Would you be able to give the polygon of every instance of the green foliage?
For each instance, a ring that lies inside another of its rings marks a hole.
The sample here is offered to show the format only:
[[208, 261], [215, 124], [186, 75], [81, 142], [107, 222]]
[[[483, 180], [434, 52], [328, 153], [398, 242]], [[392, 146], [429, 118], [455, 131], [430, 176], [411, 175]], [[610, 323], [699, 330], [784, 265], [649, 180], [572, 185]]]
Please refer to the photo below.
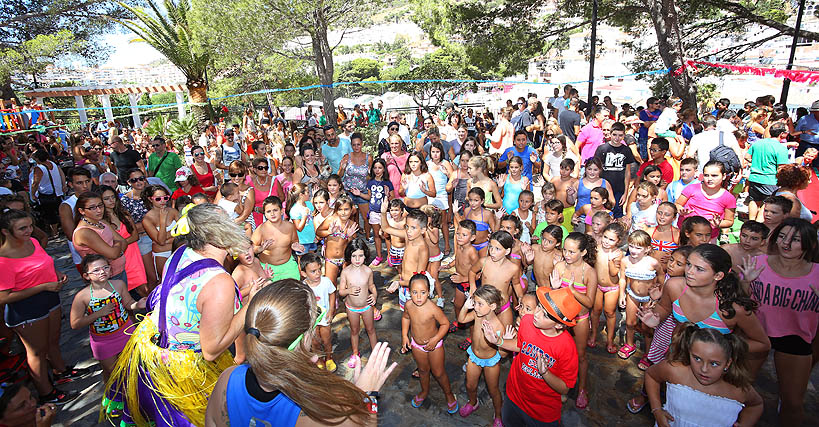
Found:
[[167, 135], [168, 116], [159, 114], [161, 115], [156, 115], [153, 119], [149, 121], [147, 125], [143, 128], [144, 132], [152, 138], [158, 135], [164, 137]]
[[[400, 74], [393, 76], [397, 79], [408, 80], [420, 80], [424, 79], [437, 80], [460, 80], [481, 79], [482, 75], [477, 67], [473, 66], [464, 52], [454, 47], [446, 47], [424, 56], [419, 63]], [[444, 100], [452, 98], [469, 90], [477, 90], [474, 84], [455, 82], [425, 82], [423, 83], [405, 83], [395, 86], [393, 90], [408, 92], [413, 98], [417, 105], [432, 113], [436, 112]]]
[[184, 151], [184, 142], [185, 138], [189, 138], [194, 139], [198, 132], [196, 118], [192, 115], [187, 115], [184, 117], [171, 120], [167, 124], [166, 129], [166, 133], [169, 138], [173, 140], [178, 152], [183, 153]]
[[188, 0], [163, 0], [164, 15], [154, 0], [146, 0], [152, 14], [145, 9], [133, 7], [120, 2], [121, 5], [134, 15], [135, 19], [127, 20], [116, 20], [139, 37], [131, 42], [145, 42], [152, 46], [183, 72], [189, 84], [203, 82], [210, 55], [209, 50], [198, 42], [188, 21], [188, 15], [191, 6]]
[[25, 40], [13, 48], [0, 49], [0, 83], [10, 81], [15, 73], [21, 73], [27, 77], [15, 83], [32, 88], [37, 75], [43, 72], [47, 66], [54, 64], [57, 58], [68, 53], [80, 53], [87, 43], [82, 40], [77, 40], [69, 30], [61, 30], [53, 34], [40, 34], [29, 40]]

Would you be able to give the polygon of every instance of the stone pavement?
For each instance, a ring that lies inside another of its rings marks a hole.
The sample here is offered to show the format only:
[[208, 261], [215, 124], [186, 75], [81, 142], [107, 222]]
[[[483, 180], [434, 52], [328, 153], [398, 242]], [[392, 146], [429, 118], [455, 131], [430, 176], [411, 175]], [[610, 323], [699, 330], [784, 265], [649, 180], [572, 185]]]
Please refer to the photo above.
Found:
[[[590, 406], [581, 412], [574, 407], [575, 390], [571, 391], [563, 409], [563, 425], [568, 426], [617, 426], [654, 425], [648, 409], [637, 415], [630, 414], [625, 408], [625, 401], [640, 389], [643, 373], [637, 369], [636, 363], [642, 355], [638, 352], [627, 362], [605, 352], [603, 336], [598, 338], [598, 347], [589, 351], [589, 384]], [[420, 390], [420, 384], [410, 376], [415, 366], [411, 354], [403, 355], [394, 350], [390, 357], [399, 364], [381, 392], [379, 426], [491, 426], [493, 417], [491, 401], [483, 383], [479, 383], [480, 408], [466, 419], [446, 414], [445, 400], [436, 382], [431, 380], [431, 393], [420, 409], [411, 408], [410, 401]], [[83, 396], [61, 408], [55, 425], [80, 427], [110, 425], [97, 423], [98, 406], [102, 396], [101, 371], [91, 355], [87, 330], [70, 330], [67, 319], [74, 294], [84, 285], [72, 263], [64, 240], [50, 241], [47, 252], [55, 258], [57, 268], [69, 275], [70, 281], [61, 291], [63, 310], [65, 317], [60, 343], [67, 363], [84, 367], [91, 366], [95, 374], [75, 383], [64, 385], [64, 389], [79, 390]], [[388, 341], [396, 350], [400, 343], [401, 312], [398, 308], [396, 295], [387, 294], [384, 290], [394, 275], [394, 269], [379, 266], [374, 273], [383, 317], [376, 325], [379, 341]], [[460, 404], [466, 404], [465, 379], [461, 366], [466, 362], [466, 352], [459, 350], [457, 346], [466, 336], [466, 331], [460, 331], [445, 338], [446, 367], [452, 386]], [[757, 381], [757, 389], [765, 398], [765, 412], [759, 426], [776, 426], [776, 379], [770, 359]], [[335, 353], [340, 375], [350, 375], [346, 367], [346, 360], [350, 356], [349, 327], [344, 314], [339, 314], [333, 324]], [[819, 413], [819, 374], [813, 371], [805, 401], [807, 426]], [[366, 334], [362, 327], [361, 336], [362, 355], [365, 361], [369, 352]], [[451, 299], [454, 291], [448, 281], [444, 280], [444, 291], [447, 302]], [[503, 391], [510, 362], [506, 359], [503, 363], [501, 386]], [[452, 304], [448, 302], [445, 311], [449, 319], [454, 319]], [[440, 277], [447, 277], [452, 271], [443, 271]]]

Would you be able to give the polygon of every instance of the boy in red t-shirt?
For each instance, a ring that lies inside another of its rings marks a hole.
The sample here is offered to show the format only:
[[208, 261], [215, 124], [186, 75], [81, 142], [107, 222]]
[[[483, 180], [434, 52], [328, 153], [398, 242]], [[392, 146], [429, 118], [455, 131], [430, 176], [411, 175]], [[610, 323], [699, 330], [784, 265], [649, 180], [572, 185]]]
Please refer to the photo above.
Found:
[[510, 325], [502, 338], [495, 334], [491, 326], [484, 326], [484, 334], [488, 342], [508, 351], [518, 353], [513, 360], [506, 384], [506, 396], [502, 409], [502, 423], [508, 426], [533, 425], [556, 427], [560, 425], [562, 404], [561, 399], [576, 383], [578, 371], [578, 355], [573, 337], [564, 329], [575, 325], [575, 318], [582, 309], [568, 287], [550, 291], [547, 287], [539, 287], [536, 292], [539, 304], [534, 314], [522, 316], [517, 334]]
[[638, 170], [638, 176], [642, 177], [643, 171], [647, 166], [652, 164], [658, 166], [661, 171], [663, 181], [666, 185], [671, 183], [674, 179], [674, 167], [666, 160], [666, 155], [669, 149], [669, 143], [667, 139], [663, 137], [657, 137], [652, 140], [649, 149], [649, 155], [652, 159], [643, 163]]

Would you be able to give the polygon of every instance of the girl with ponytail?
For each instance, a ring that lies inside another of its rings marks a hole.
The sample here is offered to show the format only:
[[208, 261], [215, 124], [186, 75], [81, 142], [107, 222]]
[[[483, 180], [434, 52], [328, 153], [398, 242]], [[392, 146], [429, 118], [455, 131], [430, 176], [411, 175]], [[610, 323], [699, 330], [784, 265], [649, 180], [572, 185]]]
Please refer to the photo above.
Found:
[[386, 367], [390, 351], [386, 343], [377, 343], [367, 365], [353, 376], [354, 383], [317, 367], [313, 361], [316, 357], [309, 351], [315, 332], [315, 326], [327, 314], [321, 311], [309, 286], [293, 279], [284, 279], [264, 288], [256, 294], [248, 307], [245, 322], [247, 363], [229, 368], [223, 372], [216, 384], [207, 407], [206, 426], [229, 425], [250, 425], [251, 419], [260, 419], [277, 426], [295, 426], [305, 422], [302, 413], [308, 417], [311, 425], [377, 426], [377, 404], [374, 397], [397, 364]]
[[[657, 426], [681, 425], [746, 426], [755, 425], [763, 413], [763, 400], [752, 386], [753, 379], [746, 365], [748, 349], [746, 342], [737, 334], [723, 334], [714, 328], [701, 328], [692, 323], [685, 323], [674, 336], [670, 358], [647, 369], [645, 385]], [[663, 382], [667, 383], [666, 404], [661, 407], [660, 387]]]
[[552, 289], [569, 288], [575, 299], [583, 306], [575, 320], [577, 325], [573, 326], [575, 344], [578, 352], [578, 379], [577, 383], [578, 393], [575, 406], [579, 409], [585, 409], [588, 405], [589, 400], [586, 385], [588, 370], [588, 360], [586, 356], [586, 348], [590, 336], [589, 313], [593, 308], [597, 291], [597, 274], [595, 269], [596, 255], [596, 243], [593, 237], [579, 232], [573, 232], [568, 234], [563, 243], [563, 260], [556, 264], [550, 276], [550, 282]]

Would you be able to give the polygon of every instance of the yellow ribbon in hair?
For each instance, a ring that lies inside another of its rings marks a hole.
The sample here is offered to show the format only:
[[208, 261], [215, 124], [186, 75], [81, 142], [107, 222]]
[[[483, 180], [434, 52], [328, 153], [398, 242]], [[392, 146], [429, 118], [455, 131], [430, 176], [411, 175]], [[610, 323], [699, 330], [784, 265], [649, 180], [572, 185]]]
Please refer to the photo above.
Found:
[[190, 233], [190, 225], [187, 217], [187, 213], [196, 205], [192, 203], [190, 203], [181, 210], [180, 216], [177, 221], [176, 225], [171, 229], [171, 235], [175, 237], [183, 235], [186, 235]]

